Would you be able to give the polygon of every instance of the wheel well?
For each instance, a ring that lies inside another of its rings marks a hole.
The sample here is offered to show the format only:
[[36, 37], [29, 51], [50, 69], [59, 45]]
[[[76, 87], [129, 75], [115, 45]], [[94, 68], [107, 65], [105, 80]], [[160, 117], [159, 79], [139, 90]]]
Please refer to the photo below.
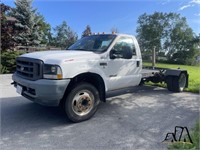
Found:
[[71, 90], [74, 86], [81, 82], [86, 82], [91, 84], [96, 87], [99, 92], [100, 98], [100, 100], [105, 102], [106, 100], [105, 89], [105, 85], [103, 80], [101, 76], [97, 74], [93, 73], [88, 73], [90, 72], [86, 73], [80, 74], [76, 76], [72, 79], [71, 80], [65, 92], [65, 93], [64, 97], [68, 96], [67, 95]]

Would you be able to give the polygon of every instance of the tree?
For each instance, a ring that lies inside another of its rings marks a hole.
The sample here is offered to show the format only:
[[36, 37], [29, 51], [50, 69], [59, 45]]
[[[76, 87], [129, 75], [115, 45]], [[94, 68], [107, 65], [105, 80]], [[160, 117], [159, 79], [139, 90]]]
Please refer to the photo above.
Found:
[[156, 52], [158, 52], [161, 48], [161, 39], [163, 38], [164, 34], [164, 29], [166, 26], [165, 17], [166, 19], [166, 15], [167, 14], [156, 12], [152, 15], [147, 15], [146, 13], [142, 15], [138, 18], [138, 26], [136, 32], [138, 33], [137, 37], [138, 37], [141, 48], [143, 52], [151, 53], [151, 52], [154, 47], [156, 47]]
[[91, 29], [92, 28], [88, 25], [87, 25], [85, 30], [83, 31], [82, 36], [83, 37], [88, 36], [92, 34]]
[[168, 59], [168, 61], [173, 62], [171, 61], [176, 62], [178, 56], [182, 60], [178, 62], [184, 63], [188, 60], [192, 53], [193, 46], [191, 41], [193, 40], [194, 36], [192, 29], [188, 26], [187, 22], [185, 17], [181, 17], [180, 14], [172, 13], [165, 13], [155, 12], [155, 13], [151, 15], [147, 15], [146, 13], [140, 16], [138, 20], [138, 26], [136, 31], [138, 34], [137, 36], [143, 53], [151, 53], [152, 50], [155, 46], [157, 54], [158, 53], [163, 52], [167, 53]]
[[173, 55], [171, 59], [172, 62], [176, 61], [177, 63], [190, 65], [194, 65], [198, 64], [196, 59], [197, 59], [198, 56], [200, 56], [200, 34], [199, 36], [195, 36], [191, 39], [192, 40], [188, 42], [188, 46], [187, 50], [184, 50], [178, 51], [175, 53]]
[[200, 33], [199, 35], [195, 35], [195, 36], [191, 42], [194, 47], [198, 49], [199, 49], [199, 53], [200, 51]]
[[178, 14], [172, 14], [172, 13], [167, 16], [169, 16], [168, 27], [165, 32], [166, 32], [165, 38], [166, 36], [166, 40], [167, 39], [164, 44], [164, 49], [168, 51], [168, 54], [169, 60], [172, 55], [173, 57], [173, 54], [179, 52], [177, 51], [182, 51], [184, 55], [184, 51], [190, 51], [193, 46], [192, 41], [194, 37], [193, 31], [188, 25], [185, 17], [180, 17], [180, 15]]
[[69, 27], [65, 21], [63, 21], [61, 25], [59, 25], [54, 29], [56, 36], [55, 35], [54, 40], [55, 46], [63, 48], [67, 48], [71, 45], [76, 41], [78, 37], [76, 33]]
[[17, 20], [14, 18], [9, 16], [8, 13], [10, 13], [11, 9], [12, 9], [11, 7], [6, 5], [2, 3], [0, 6], [1, 14], [0, 13], [1, 23], [1, 50], [5, 51], [6, 50], [12, 49], [15, 45], [16, 44], [13, 37], [14, 37], [16, 33], [17, 35], [17, 31], [14, 25]]
[[50, 40], [51, 36], [51, 28], [50, 24], [46, 22], [44, 17], [40, 14], [38, 12], [37, 16], [39, 19], [38, 25], [39, 27], [39, 31], [42, 32], [43, 32], [43, 36], [42, 39], [41, 44], [49, 45]]
[[41, 16], [37, 15], [36, 12], [37, 10], [32, 7], [32, 0], [16, 0], [15, 2], [16, 8], [12, 11], [11, 15], [18, 20], [15, 24], [15, 27], [19, 29], [21, 32], [15, 38], [15, 39], [20, 45], [27, 46], [36, 46], [40, 44], [43, 39], [43, 36], [44, 34], [42, 30], [40, 30], [40, 24], [39, 24], [42, 19]]

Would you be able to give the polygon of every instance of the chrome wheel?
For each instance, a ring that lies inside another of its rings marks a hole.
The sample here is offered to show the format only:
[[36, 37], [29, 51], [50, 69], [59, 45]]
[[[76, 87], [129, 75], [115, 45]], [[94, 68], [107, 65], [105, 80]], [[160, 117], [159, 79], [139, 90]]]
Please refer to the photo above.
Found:
[[79, 122], [87, 120], [91, 118], [95, 113], [97, 111], [98, 105], [100, 101], [99, 91], [96, 88], [96, 87], [89, 83], [85, 82], [79, 82], [81, 83], [76, 83], [78, 84], [74, 86], [69, 93], [65, 95], [65, 105], [64, 103], [65, 109], [64, 107], [67, 117], [73, 122]]
[[94, 95], [92, 94], [93, 93], [87, 90], [82, 90], [78, 92], [74, 97], [72, 101], [72, 109], [75, 114], [79, 116], [83, 116], [88, 114], [93, 109], [94, 105]]
[[183, 73], [182, 73], [179, 78], [179, 82], [178, 80], [179, 84], [180, 91], [183, 91], [184, 87], [185, 89], [186, 83], [186, 75]]

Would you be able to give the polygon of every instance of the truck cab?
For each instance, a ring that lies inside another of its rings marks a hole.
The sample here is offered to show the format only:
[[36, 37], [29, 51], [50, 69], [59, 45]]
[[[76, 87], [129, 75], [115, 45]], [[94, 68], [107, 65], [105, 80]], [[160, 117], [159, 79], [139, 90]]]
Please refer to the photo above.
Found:
[[132, 36], [119, 34], [120, 35], [112, 34], [105, 34], [101, 35], [93, 35], [86, 37], [78, 41], [66, 50], [72, 52], [80, 51], [84, 53], [85, 58], [81, 58], [81, 54], [77, 54], [75, 59], [75, 57], [70, 59], [74, 59], [72, 60], [73, 66], [70, 66], [69, 62], [67, 66], [65, 64], [66, 70], [70, 69], [70, 73], [66, 73], [66, 77], [68, 74], [72, 78], [77, 75], [84, 73], [94, 73], [99, 75], [103, 79], [105, 86], [105, 90], [108, 91], [123, 88], [129, 86], [134, 86], [139, 84], [141, 79], [142, 61], [139, 46], [136, 39]]
[[84, 37], [65, 50], [49, 51], [43, 51], [24, 54], [16, 59], [16, 71], [12, 77], [13, 81], [18, 93], [30, 100], [43, 105], [52, 106], [62, 106], [70, 120], [77, 122], [89, 119], [96, 112], [99, 101], [105, 101], [106, 92], [131, 86], [135, 86], [139, 84], [142, 77], [141, 73], [142, 67], [142, 62], [140, 49], [136, 38], [133, 36], [122, 34], [100, 34], [96, 35], [92, 35]]

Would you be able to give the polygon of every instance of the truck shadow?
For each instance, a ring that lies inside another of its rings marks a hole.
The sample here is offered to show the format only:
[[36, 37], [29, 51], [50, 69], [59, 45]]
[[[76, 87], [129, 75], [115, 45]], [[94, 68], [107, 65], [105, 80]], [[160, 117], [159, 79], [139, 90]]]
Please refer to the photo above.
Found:
[[[66, 126], [67, 125], [74, 125], [68, 119], [65, 115], [64, 112], [61, 111], [59, 107], [46, 107], [32, 102], [26, 99], [21, 96], [17, 97], [1, 98], [1, 122], [2, 134], [4, 134], [4, 132], [9, 132], [7, 131], [12, 130], [13, 127], [19, 129], [14, 131], [17, 132], [24, 132], [24, 129], [25, 130], [29, 131], [29, 127], [31, 131], [33, 129], [31, 128], [45, 129], [62, 125]], [[131, 88], [120, 90], [114, 91], [108, 94], [108, 102], [104, 104], [105, 103], [101, 103], [101, 104], [98, 111], [97, 110], [97, 114], [102, 114], [107, 111], [108, 115], [111, 113], [107, 110], [107, 106], [111, 108], [111, 110], [116, 108], [114, 106], [112, 109], [112, 100], [109, 100], [110, 97], [114, 100], [120, 99], [113, 96], [120, 95], [118, 94], [123, 95], [129, 93], [137, 93], [143, 91], [147, 92], [147, 90], [152, 89], [153, 91], [153, 87], [137, 87], [135, 88]], [[95, 115], [91, 120], [98, 118], [98, 115]], [[23, 128], [21, 127], [24, 126]]]
[[165, 93], [169, 93], [167, 94], [172, 93], [167, 90], [163, 88], [159, 88], [156, 86], [133, 86], [135, 87], [131, 87], [117, 90], [112, 91], [108, 93], [107, 93], [106, 97], [108, 98], [117, 96], [130, 93], [141, 93], [143, 92], [148, 93], [152, 93], [153, 90], [158, 89], [160, 89], [155, 92]]
[[35, 122], [33, 121], [37, 122], [39, 121], [40, 123], [45, 122], [58, 121], [56, 122], [62, 121], [59, 123], [66, 123], [66, 120], [68, 123], [68, 119], [65, 116], [63, 112], [58, 108], [60, 107], [50, 107], [42, 106], [38, 104], [32, 102], [20, 96], [20, 97], [5, 98], [1, 98], [1, 106], [2, 106], [1, 110], [2, 122], [2, 127], [4, 124], [4, 120], [5, 122], [5, 123], [13, 125], [14, 124], [17, 122], [21, 123]]
[[[40, 123], [45, 123], [45, 124], [53, 122], [59, 124], [71, 124], [71, 123], [65, 115], [64, 112], [61, 111], [59, 107], [50, 107], [42, 106], [38, 104], [32, 102], [20, 96], [18, 97], [1, 98], [1, 123], [2, 127], [17, 124], [17, 123], [22, 124], [29, 124], [29, 123], [33, 124], [35, 122], [42, 124]], [[114, 100], [120, 99], [115, 97], [115, 96], [119, 96], [130, 93], [133, 94], [144, 92], [147, 93], [151, 93], [154, 88], [155, 87], [134, 87], [125, 89], [121, 90], [118, 90], [110, 92], [107, 96], [108, 102], [100, 105], [105, 105], [110, 104], [112, 100], [109, 99], [111, 98]], [[166, 90], [160, 90], [156, 92], [165, 93], [170, 93]]]

